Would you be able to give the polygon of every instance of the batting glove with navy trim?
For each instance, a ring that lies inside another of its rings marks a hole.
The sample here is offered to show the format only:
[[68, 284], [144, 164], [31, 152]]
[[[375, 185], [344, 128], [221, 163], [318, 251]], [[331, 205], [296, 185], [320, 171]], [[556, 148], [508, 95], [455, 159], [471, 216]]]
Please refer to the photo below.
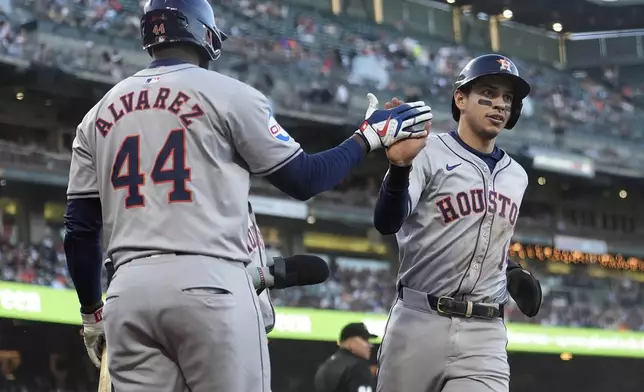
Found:
[[90, 314], [81, 313], [83, 327], [82, 334], [86, 349], [92, 363], [98, 368], [100, 368], [101, 358], [102, 353], [105, 342], [105, 335], [103, 317], [103, 306], [100, 306], [97, 310]]
[[370, 151], [380, 148], [386, 148], [401, 140], [412, 138], [421, 138], [426, 137], [428, 133], [425, 129], [426, 124], [433, 118], [431, 108], [421, 101], [406, 103], [394, 108], [388, 109], [378, 109], [378, 99], [370, 92], [367, 96], [369, 102], [364, 121], [355, 133], [361, 136], [367, 145]]

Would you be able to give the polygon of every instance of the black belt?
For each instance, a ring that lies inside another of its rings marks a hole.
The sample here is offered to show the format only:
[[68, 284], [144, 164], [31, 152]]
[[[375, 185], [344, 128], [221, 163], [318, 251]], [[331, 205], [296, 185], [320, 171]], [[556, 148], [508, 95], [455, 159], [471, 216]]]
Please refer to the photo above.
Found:
[[[427, 294], [428, 302], [432, 310], [436, 310], [439, 314], [447, 316], [464, 317], [468, 318], [471, 317], [487, 319], [493, 319], [504, 316], [503, 312], [504, 308], [503, 304], [499, 304], [498, 308], [493, 306], [477, 303], [470, 301], [462, 301], [446, 296], [437, 297], [429, 294]], [[403, 299], [403, 291], [402, 288], [398, 291], [398, 298]]]

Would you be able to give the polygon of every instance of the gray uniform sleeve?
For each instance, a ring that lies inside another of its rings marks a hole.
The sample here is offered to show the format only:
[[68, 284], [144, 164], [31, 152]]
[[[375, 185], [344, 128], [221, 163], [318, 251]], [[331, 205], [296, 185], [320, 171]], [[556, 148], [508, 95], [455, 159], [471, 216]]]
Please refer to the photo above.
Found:
[[78, 126], [72, 147], [72, 153], [67, 194], [67, 199], [86, 198], [95, 198], [99, 197], [98, 183], [96, 169], [90, 146], [86, 136], [83, 130], [82, 126]]
[[300, 145], [279, 125], [274, 116], [267, 99], [262, 93], [247, 85], [243, 85], [244, 87], [240, 93], [233, 96], [229, 109], [227, 119], [230, 136], [236, 150], [248, 165], [252, 175], [263, 176], [271, 174], [292, 160], [302, 151]]

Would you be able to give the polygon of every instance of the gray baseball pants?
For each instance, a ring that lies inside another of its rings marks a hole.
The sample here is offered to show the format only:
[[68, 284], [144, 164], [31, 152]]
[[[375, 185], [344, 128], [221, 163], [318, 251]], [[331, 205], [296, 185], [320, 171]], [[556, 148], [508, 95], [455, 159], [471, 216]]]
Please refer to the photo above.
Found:
[[266, 337], [257, 296], [243, 264], [204, 256], [166, 254], [134, 260], [119, 267], [108, 289], [104, 315], [110, 374], [115, 392], [184, 392], [270, 392], [270, 366]]
[[398, 299], [392, 308], [378, 356], [379, 368], [377, 383], [377, 392], [508, 392], [510, 374], [506, 348], [507, 342], [507, 331], [501, 318], [491, 320], [472, 318], [444, 317], [430, 308], [426, 294], [407, 288], [403, 288], [403, 300]]

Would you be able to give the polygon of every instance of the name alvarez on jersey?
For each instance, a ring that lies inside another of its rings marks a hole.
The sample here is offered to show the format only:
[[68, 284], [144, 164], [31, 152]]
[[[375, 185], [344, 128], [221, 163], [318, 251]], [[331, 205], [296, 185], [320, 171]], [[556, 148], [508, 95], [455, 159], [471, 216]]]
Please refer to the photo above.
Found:
[[[111, 115], [108, 118], [98, 117], [95, 122], [95, 129], [105, 138], [114, 125], [126, 115], [136, 111], [154, 109], [165, 110], [177, 116], [183, 127], [187, 127], [191, 125], [194, 119], [204, 116], [205, 112], [197, 102], [189, 108], [185, 107], [192, 99], [189, 95], [181, 91], [173, 95], [171, 89], [166, 87], [161, 87], [153, 99], [153, 105], [150, 104], [149, 90], [145, 89], [138, 91], [132, 91], [120, 96], [118, 102], [112, 102], [107, 105], [107, 109]], [[136, 105], [134, 97], [136, 93]]]

